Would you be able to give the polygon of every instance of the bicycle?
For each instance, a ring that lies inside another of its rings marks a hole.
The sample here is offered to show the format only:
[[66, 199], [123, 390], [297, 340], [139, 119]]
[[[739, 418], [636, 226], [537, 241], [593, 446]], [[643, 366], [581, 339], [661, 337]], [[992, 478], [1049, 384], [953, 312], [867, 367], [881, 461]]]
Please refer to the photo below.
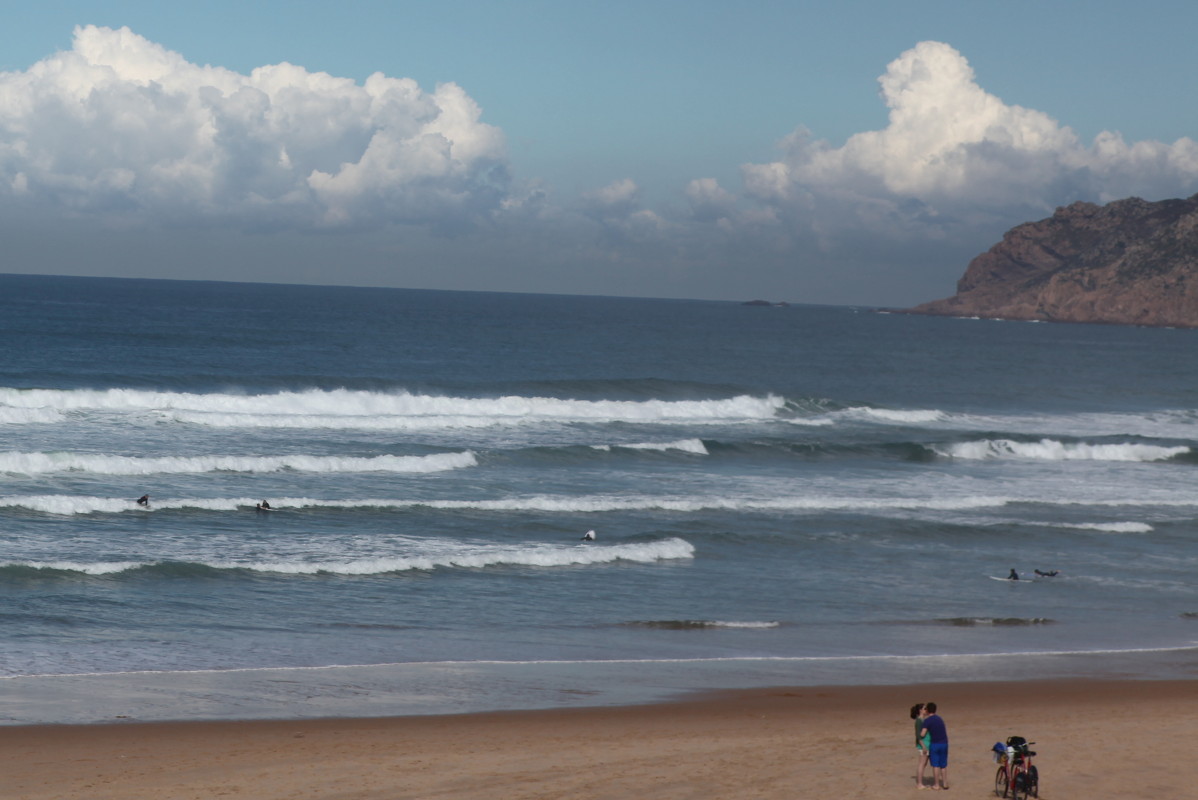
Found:
[[1038, 798], [1038, 771], [1031, 759], [1036, 753], [1028, 748], [1033, 742], [1028, 742], [1022, 737], [1014, 736], [1007, 739], [1005, 750], [997, 756], [999, 766], [996, 772], [994, 793], [996, 797], [1009, 798], [1016, 800], [1027, 800], [1027, 798]]

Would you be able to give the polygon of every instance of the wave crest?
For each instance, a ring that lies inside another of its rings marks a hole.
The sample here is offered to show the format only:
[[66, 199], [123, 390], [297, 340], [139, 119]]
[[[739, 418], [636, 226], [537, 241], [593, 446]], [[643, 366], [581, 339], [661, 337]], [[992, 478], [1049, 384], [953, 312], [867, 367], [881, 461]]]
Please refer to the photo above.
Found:
[[679, 451], [699, 455], [710, 455], [702, 440], [695, 438], [659, 443], [653, 442], [610, 445], [594, 445], [594, 449], [609, 451], [613, 449], [626, 449], [646, 451]]
[[1010, 458], [1059, 461], [1081, 460], [1139, 462], [1163, 461], [1190, 453], [1191, 448], [1183, 446], [1165, 446], [1135, 443], [1092, 444], [1088, 443], [1067, 443], [1046, 438], [1036, 442], [1021, 442], [1009, 439], [989, 439], [945, 445], [936, 445], [931, 448], [938, 455], [949, 458], [978, 460]]
[[118, 412], [152, 413], [169, 420], [220, 427], [275, 427], [396, 429], [479, 427], [541, 421], [657, 423], [722, 423], [771, 419], [786, 407], [785, 399], [772, 395], [761, 397], [745, 395], [722, 399], [686, 400], [585, 400], [549, 397], [508, 396], [480, 398], [339, 389], [277, 392], [269, 394], [200, 394], [121, 389], [97, 390], [0, 389], [0, 407], [9, 413]]
[[0, 564], [0, 571], [18, 572], [26, 576], [31, 571], [48, 574], [61, 573], [79, 573], [96, 576], [135, 572], [156, 574], [167, 577], [219, 571], [238, 571], [295, 575], [329, 575], [362, 576], [453, 568], [477, 569], [504, 566], [549, 568], [608, 564], [618, 562], [651, 563], [659, 561], [692, 559], [695, 551], [693, 545], [678, 537], [665, 540], [600, 546], [584, 545], [462, 546], [452, 551], [406, 556], [383, 556], [340, 561], [334, 559], [304, 560], [217, 561], [183, 564], [176, 562], [98, 562], [92, 563], [23, 561]]
[[[838, 510], [877, 510], [912, 509], [958, 510], [1003, 506], [1010, 502], [1009, 498], [979, 496], [929, 501], [921, 498], [867, 499], [863, 498], [803, 497], [768, 499], [750, 499], [719, 497], [587, 496], [559, 496], [542, 495], [500, 499], [448, 500], [419, 500], [374, 498], [352, 499], [324, 499], [301, 497], [271, 498], [271, 505], [276, 510], [314, 508], [371, 509], [397, 509], [426, 508], [451, 511], [586, 513], [614, 511], [656, 511], [692, 513], [714, 510], [753, 512], [796, 512]], [[259, 498], [153, 498], [149, 508], [140, 507], [131, 499], [62, 495], [0, 495], [0, 508], [20, 508], [52, 514], [116, 513], [134, 511], [141, 513], [168, 510], [191, 509], [211, 511], [236, 511], [254, 508]]]
[[30, 475], [73, 471], [112, 475], [146, 475], [164, 473], [202, 473], [222, 471], [256, 473], [290, 470], [301, 472], [330, 473], [364, 472], [429, 473], [472, 467], [478, 464], [475, 454], [470, 451], [413, 456], [338, 457], [305, 455], [265, 456], [131, 457], [112, 455], [66, 453], [28, 453], [11, 451], [0, 453], [0, 472], [16, 473]]
[[59, 411], [49, 408], [33, 408], [9, 407], [0, 405], [0, 425], [51, 424], [56, 423], [62, 420], [62, 415]]

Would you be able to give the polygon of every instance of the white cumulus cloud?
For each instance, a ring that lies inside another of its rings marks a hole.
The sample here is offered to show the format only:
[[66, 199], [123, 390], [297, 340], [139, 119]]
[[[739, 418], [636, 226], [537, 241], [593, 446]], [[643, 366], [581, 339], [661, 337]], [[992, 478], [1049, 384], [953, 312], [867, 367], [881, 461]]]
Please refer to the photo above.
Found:
[[480, 121], [480, 107], [452, 82], [424, 92], [413, 80], [373, 74], [363, 84], [285, 63], [257, 68], [247, 75], [218, 67], [200, 66], [128, 30], [86, 26], [75, 29], [72, 49], [49, 56], [24, 71], [0, 73], [0, 196], [88, 213], [117, 214], [134, 211], [143, 218], [236, 220], [248, 226], [370, 226], [391, 222], [459, 222], [492, 212], [503, 204], [509, 183], [502, 131]]
[[[1150, 141], [1127, 145], [1117, 133], [1103, 133], [1089, 146], [1046, 113], [1009, 104], [980, 88], [966, 59], [950, 45], [927, 40], [898, 56], [879, 80], [882, 97], [890, 111], [887, 128], [854, 134], [840, 148], [815, 139], [802, 127], [781, 142], [782, 158], [772, 163], [743, 166], [744, 194], [767, 206], [809, 209], [814, 204], [835, 207], [855, 224], [871, 218], [891, 226], [900, 218], [925, 229], [932, 220], [1004, 217], [1018, 220], [1078, 199], [1105, 201], [1135, 194], [1153, 199], [1189, 194], [1198, 188], [1198, 143], [1186, 137], [1171, 144]], [[879, 216], [880, 204], [890, 210]]]

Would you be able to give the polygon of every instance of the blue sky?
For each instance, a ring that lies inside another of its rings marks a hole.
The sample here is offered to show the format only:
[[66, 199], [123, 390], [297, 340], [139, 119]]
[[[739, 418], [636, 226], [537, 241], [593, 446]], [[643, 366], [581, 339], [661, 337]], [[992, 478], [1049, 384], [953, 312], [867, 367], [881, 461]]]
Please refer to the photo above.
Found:
[[[726, 2], [714, 0], [625, 2], [218, 2], [200, 4], [136, 2], [5, 4], [0, 41], [0, 232], [9, 243], [2, 271], [738, 299], [748, 296], [804, 302], [905, 305], [951, 294], [970, 257], [990, 247], [1006, 228], [1078, 199], [1101, 202], [1132, 194], [1155, 199], [1198, 192], [1198, 56], [1192, 43], [1198, 4], [1183, 2]], [[386, 111], [365, 108], [366, 81], [373, 74], [416, 83]], [[287, 79], [253, 79], [255, 69], [286, 62], [299, 69]], [[104, 60], [124, 52], [115, 76]], [[261, 105], [244, 105], [250, 88]]]

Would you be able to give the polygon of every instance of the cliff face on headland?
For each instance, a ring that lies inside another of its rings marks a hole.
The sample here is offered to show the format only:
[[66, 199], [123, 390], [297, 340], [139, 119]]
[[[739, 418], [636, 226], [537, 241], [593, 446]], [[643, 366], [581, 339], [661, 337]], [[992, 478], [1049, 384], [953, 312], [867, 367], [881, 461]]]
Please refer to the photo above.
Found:
[[1000, 243], [972, 260], [952, 297], [927, 303], [907, 310], [911, 313], [1010, 319], [1190, 327], [1198, 327], [1198, 197], [1149, 202], [1134, 197], [1101, 206], [1081, 201], [1058, 209], [1051, 218], [1019, 225], [1006, 233]]

